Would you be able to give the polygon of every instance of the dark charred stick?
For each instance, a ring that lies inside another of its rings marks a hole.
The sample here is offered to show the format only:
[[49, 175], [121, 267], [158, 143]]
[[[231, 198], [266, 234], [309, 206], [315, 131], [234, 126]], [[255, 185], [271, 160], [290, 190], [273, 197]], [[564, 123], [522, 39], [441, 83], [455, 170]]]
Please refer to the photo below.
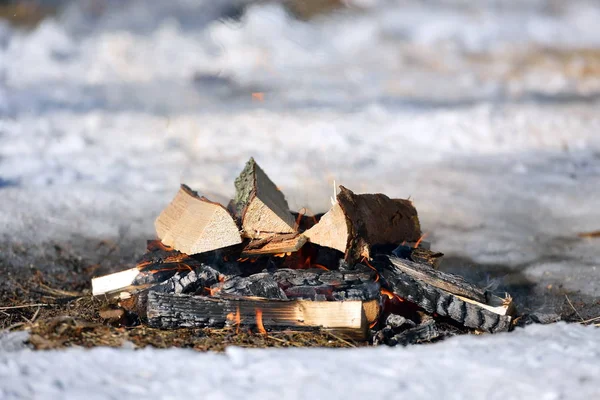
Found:
[[424, 275], [424, 271], [420, 271], [419, 277], [407, 273], [396, 265], [402, 265], [405, 260], [401, 260], [395, 257], [379, 256], [373, 263], [378, 270], [383, 281], [382, 285], [387, 286], [393, 293], [401, 298], [417, 305], [430, 314], [436, 314], [442, 317], [447, 317], [469, 328], [478, 329], [488, 332], [495, 332], [506, 331], [510, 328], [513, 309], [510, 303], [495, 305], [491, 305], [454, 294], [435, 286], [419, 278]]
[[398, 269], [417, 280], [420, 280], [428, 284], [456, 295], [458, 295], [483, 303], [488, 304], [488, 295], [485, 290], [475, 285], [468, 282], [461, 277], [457, 275], [447, 273], [437, 270], [426, 264], [417, 263], [413, 261], [391, 256], [389, 257], [384, 256]]

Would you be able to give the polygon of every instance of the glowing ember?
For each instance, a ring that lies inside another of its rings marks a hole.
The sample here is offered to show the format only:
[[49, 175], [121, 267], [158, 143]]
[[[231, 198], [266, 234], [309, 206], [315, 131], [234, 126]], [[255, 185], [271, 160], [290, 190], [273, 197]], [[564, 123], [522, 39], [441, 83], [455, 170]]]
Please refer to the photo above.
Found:
[[260, 333], [264, 335], [267, 335], [267, 332], [265, 328], [264, 327], [262, 317], [263, 314], [261, 309], [256, 309], [256, 321], [257, 327]]

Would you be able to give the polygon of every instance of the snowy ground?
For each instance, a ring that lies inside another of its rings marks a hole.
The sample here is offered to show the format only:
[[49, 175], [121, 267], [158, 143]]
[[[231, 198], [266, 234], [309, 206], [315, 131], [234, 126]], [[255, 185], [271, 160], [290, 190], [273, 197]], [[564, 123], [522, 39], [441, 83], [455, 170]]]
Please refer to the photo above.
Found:
[[[414, 1], [354, 1], [359, 6], [307, 23], [289, 18], [278, 4], [251, 5], [240, 21], [215, 19], [228, 8], [226, 2], [181, 0], [153, 5], [138, 0], [97, 15], [83, 5], [70, 7], [32, 31], [22, 32], [0, 22], [0, 255], [15, 268], [35, 267], [55, 242], [89, 260], [102, 263], [104, 255], [91, 250], [102, 241], [120, 241], [123, 258], [129, 263], [143, 251], [145, 239], [153, 237], [153, 219], [183, 182], [217, 200], [233, 194], [233, 179], [251, 155], [284, 191], [293, 207], [325, 211], [334, 180], [358, 192], [377, 191], [413, 199], [434, 248], [448, 254], [444, 268], [512, 293], [524, 311], [562, 313], [567, 292], [584, 318], [596, 316], [600, 297], [599, 239], [579, 239], [576, 233], [600, 229], [600, 6], [595, 2], [509, 1], [468, 2], [444, 1], [425, 7]], [[482, 339], [467, 337], [436, 345], [402, 350], [381, 349], [341, 352], [248, 352], [249, 367], [238, 380], [223, 380], [228, 389], [215, 396], [225, 398], [250, 390], [251, 371], [269, 365], [279, 374], [283, 360], [297, 362], [302, 380], [320, 377], [301, 398], [330, 396], [329, 373], [350, 382], [340, 393], [406, 392], [419, 398], [432, 393], [426, 383], [433, 364], [467, 363], [483, 371], [478, 378], [452, 368], [454, 397], [461, 398], [486, 393], [494, 399], [493, 383], [544, 376], [550, 387], [517, 385], [515, 393], [551, 399], [567, 395], [589, 399], [600, 371], [588, 366], [597, 356], [591, 342], [598, 341], [598, 330], [562, 326], [530, 328], [518, 334]], [[49, 365], [68, 360], [103, 365], [125, 363], [133, 397], [143, 375], [135, 375], [149, 359], [172, 360], [182, 354], [194, 365], [231, 365], [242, 351], [235, 350], [227, 357], [166, 351], [121, 352], [98, 350], [57, 353], [11, 353], [0, 356], [0, 375], [31, 382], [40, 370], [45, 377]], [[67, 377], [39, 390], [46, 395], [61, 386], [75, 398], [81, 389]], [[351, 378], [366, 369], [380, 380], [389, 373], [395, 387]], [[97, 389], [120, 378], [113, 369], [90, 383]], [[13, 247], [24, 245], [37, 255], [20, 256]], [[416, 368], [407, 367], [423, 353], [429, 355]], [[356, 363], [356, 367], [336, 372], [331, 366]], [[378, 364], [358, 361], [377, 357], [389, 361]], [[287, 381], [282, 377], [269, 381], [273, 388]], [[252, 92], [264, 92], [264, 102], [253, 99]], [[561, 352], [564, 363], [544, 352]], [[0, 384], [13, 396], [17, 387]], [[573, 393], [571, 384], [590, 391]], [[445, 357], [440, 362], [432, 355], [439, 350]], [[502, 398], [510, 398], [513, 392], [501, 389]], [[419, 385], [409, 383], [414, 374]]]

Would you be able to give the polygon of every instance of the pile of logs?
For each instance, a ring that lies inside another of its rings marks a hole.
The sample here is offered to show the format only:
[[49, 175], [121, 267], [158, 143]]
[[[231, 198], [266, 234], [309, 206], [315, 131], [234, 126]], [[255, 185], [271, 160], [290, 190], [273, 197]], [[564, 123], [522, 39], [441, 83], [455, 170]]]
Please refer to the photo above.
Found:
[[113, 298], [129, 313], [150, 326], [160, 328], [246, 326], [262, 331], [287, 329], [326, 329], [360, 340], [391, 345], [429, 341], [443, 337], [450, 326], [453, 332], [479, 331], [492, 333], [510, 330], [515, 311], [510, 295], [500, 297], [456, 276], [437, 269], [442, 253], [433, 252], [424, 244], [416, 209], [409, 200], [390, 198], [382, 194], [356, 194], [341, 185], [331, 210], [322, 215], [310, 217], [291, 212], [283, 194], [251, 158], [235, 182], [236, 194], [227, 206], [209, 200], [183, 185], [170, 204], [161, 212], [155, 223], [158, 240], [149, 241], [147, 251], [134, 268], [92, 279], [93, 295]]

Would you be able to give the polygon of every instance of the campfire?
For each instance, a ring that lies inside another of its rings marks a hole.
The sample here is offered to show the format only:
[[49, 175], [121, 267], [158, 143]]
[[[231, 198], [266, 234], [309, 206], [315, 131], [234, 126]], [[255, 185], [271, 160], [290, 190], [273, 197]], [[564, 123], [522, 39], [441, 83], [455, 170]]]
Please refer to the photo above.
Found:
[[324, 214], [312, 216], [291, 212], [283, 194], [254, 160], [250, 159], [235, 182], [236, 194], [227, 206], [211, 201], [184, 185], [154, 222], [159, 240], [149, 240], [146, 252], [134, 268], [92, 279], [93, 295], [112, 298], [135, 320], [156, 328], [167, 329], [198, 327], [249, 329], [264, 335], [276, 330], [306, 330], [321, 329], [359, 341], [392, 345], [433, 341], [458, 332], [496, 333], [509, 330], [516, 312], [510, 295], [498, 296], [459, 277], [439, 270], [438, 266], [443, 254], [431, 250], [423, 238], [416, 209], [409, 200], [390, 198], [383, 194], [356, 194], [341, 185], [332, 202], [332, 208]]

